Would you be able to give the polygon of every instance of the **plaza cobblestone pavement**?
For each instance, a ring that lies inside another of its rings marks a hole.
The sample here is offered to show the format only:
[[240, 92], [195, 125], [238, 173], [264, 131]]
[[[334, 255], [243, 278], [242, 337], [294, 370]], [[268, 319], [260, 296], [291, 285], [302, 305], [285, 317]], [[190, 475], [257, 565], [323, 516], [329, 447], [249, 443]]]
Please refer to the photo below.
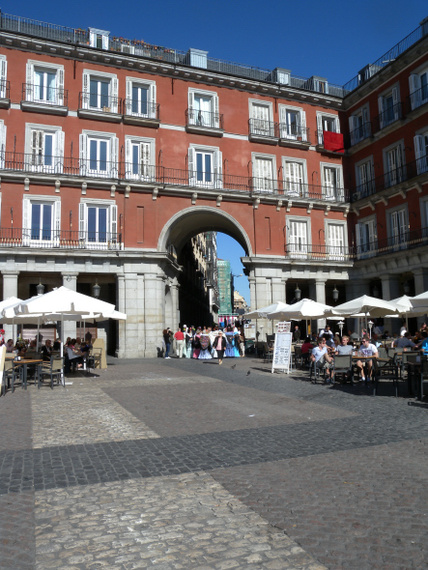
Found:
[[269, 366], [256, 358], [226, 359], [221, 367], [216, 361], [170, 360], [110, 360], [108, 369], [91, 376], [77, 375], [68, 378], [66, 387], [18, 388], [0, 399], [0, 568], [10, 569], [198, 569], [373, 569], [428, 568], [428, 403], [418, 403], [406, 397], [394, 398], [391, 385], [382, 385], [377, 396], [364, 386], [330, 386], [309, 384], [306, 372], [294, 371], [290, 374], [271, 374]]

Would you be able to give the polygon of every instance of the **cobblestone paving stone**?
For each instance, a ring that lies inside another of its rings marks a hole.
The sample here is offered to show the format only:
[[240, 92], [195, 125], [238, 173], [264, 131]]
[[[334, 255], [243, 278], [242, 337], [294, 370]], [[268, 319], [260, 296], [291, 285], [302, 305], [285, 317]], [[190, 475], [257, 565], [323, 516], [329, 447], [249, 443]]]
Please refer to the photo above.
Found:
[[408, 399], [387, 397], [389, 386], [381, 386], [384, 396], [373, 397], [366, 388], [333, 388], [307, 383], [305, 374], [273, 375], [260, 361], [248, 359], [225, 360], [224, 365], [173, 359], [169, 360], [113, 361], [108, 369], [91, 378], [76, 374], [65, 387], [19, 390], [0, 399], [0, 568], [63, 568], [67, 570], [94, 568], [199, 568], [359, 568], [425, 568], [428, 557], [428, 505], [426, 493], [428, 474], [428, 411], [425, 406], [408, 406]]

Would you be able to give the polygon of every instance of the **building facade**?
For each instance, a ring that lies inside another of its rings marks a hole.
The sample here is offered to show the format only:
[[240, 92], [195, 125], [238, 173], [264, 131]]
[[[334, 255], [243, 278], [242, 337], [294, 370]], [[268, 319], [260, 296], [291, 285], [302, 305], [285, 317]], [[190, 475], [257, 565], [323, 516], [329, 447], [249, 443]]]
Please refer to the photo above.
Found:
[[[246, 251], [243, 263], [250, 282], [251, 306], [264, 306], [275, 300], [291, 301], [298, 286], [304, 295], [330, 304], [335, 288], [343, 300], [351, 291], [349, 277], [362, 277], [369, 285], [379, 273], [369, 268], [372, 262], [361, 249], [364, 224], [384, 206], [396, 214], [383, 218], [386, 239], [388, 224], [404, 228], [400, 205], [412, 197], [407, 223], [426, 192], [423, 172], [417, 173], [418, 183], [409, 192], [401, 181], [371, 194], [359, 194], [364, 169], [354, 170], [369, 160], [403, 166], [394, 150], [397, 127], [384, 124], [384, 116], [399, 101], [394, 81], [405, 54], [352, 89], [330, 84], [327, 79], [315, 76], [305, 80], [284, 69], [264, 70], [213, 60], [202, 50], [179, 51], [113, 37], [108, 31], [72, 29], [0, 14], [0, 157], [1, 197], [0, 264], [2, 297], [29, 297], [40, 282], [49, 289], [62, 284], [90, 295], [94, 283], [101, 287], [100, 296], [128, 315], [128, 320], [108, 328], [109, 348], [120, 357], [155, 356], [161, 330], [167, 326], [175, 329], [181, 321], [179, 308], [192, 301], [185, 285], [192, 282], [194, 269], [188, 265], [189, 242], [196, 235], [219, 230], [234, 237]], [[419, 149], [410, 151], [423, 166], [426, 104], [415, 107], [398, 123], [404, 134], [397, 139], [402, 149]], [[424, 97], [425, 76], [422, 56], [403, 65], [400, 96]], [[356, 142], [356, 128], [375, 117], [374, 104], [379, 105], [379, 133]], [[417, 51], [427, 38], [417, 37], [409, 48]], [[360, 107], [361, 96], [367, 98], [370, 115]], [[405, 86], [406, 65], [413, 79]], [[388, 257], [376, 248], [376, 257]], [[426, 221], [421, 213], [419, 227]]]

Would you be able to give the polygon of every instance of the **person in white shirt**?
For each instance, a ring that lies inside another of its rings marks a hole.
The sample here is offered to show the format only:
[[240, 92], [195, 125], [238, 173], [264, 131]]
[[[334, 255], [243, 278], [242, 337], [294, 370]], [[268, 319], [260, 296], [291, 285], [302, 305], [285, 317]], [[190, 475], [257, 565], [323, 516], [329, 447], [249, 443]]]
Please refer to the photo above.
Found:
[[369, 337], [364, 337], [362, 343], [360, 349], [359, 348], [360, 355], [366, 357], [365, 361], [357, 360], [356, 365], [360, 370], [361, 375], [361, 379], [364, 383], [366, 381], [365, 368], [367, 373], [367, 378], [368, 380], [371, 376], [373, 365], [373, 360], [370, 358], [366, 358], [371, 356], [376, 357], [378, 356], [378, 351], [375, 345], [371, 343]]
[[333, 359], [328, 353], [328, 349], [326, 339], [321, 336], [318, 340], [318, 346], [312, 349], [311, 356], [311, 360], [317, 368], [322, 369], [326, 368], [326, 374], [327, 382], [332, 382], [334, 373], [333, 370]]

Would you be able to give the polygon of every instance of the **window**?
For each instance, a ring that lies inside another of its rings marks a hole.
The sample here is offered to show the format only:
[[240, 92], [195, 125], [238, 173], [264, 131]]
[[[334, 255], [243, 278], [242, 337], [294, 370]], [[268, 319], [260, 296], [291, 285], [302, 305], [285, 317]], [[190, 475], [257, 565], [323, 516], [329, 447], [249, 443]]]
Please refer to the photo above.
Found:
[[7, 80], [7, 61], [6, 56], [2, 55], [0, 55], [0, 98], [4, 99], [8, 97]]
[[331, 200], [344, 201], [344, 192], [342, 178], [342, 171], [341, 166], [339, 166], [328, 164], [321, 164], [322, 172], [322, 199]]
[[428, 102], [428, 69], [424, 69], [419, 72], [413, 73], [409, 76], [410, 96], [410, 101], [412, 110]]
[[317, 119], [318, 141], [319, 146], [324, 144], [324, 139], [323, 135], [324, 131], [332, 132], [336, 133], [340, 133], [339, 117], [336, 115], [332, 115], [324, 113], [317, 112]]
[[4, 168], [6, 155], [6, 127], [3, 120], [0, 120], [0, 168]]
[[253, 189], [260, 192], [269, 192], [274, 190], [277, 186], [276, 175], [275, 177], [276, 169], [275, 157], [266, 155], [253, 154], [252, 158], [253, 174]]
[[118, 80], [116, 75], [93, 71], [83, 71], [83, 78], [82, 108], [97, 111], [101, 111], [114, 113], [118, 113]]
[[408, 217], [406, 208], [400, 208], [389, 212], [388, 219], [388, 226], [389, 244], [395, 249], [403, 249], [407, 247], [408, 235]]
[[406, 176], [404, 154], [404, 142], [398, 142], [384, 150], [384, 161], [385, 183], [386, 187], [391, 187], [405, 180]]
[[370, 257], [374, 255], [377, 248], [377, 238], [376, 221], [375, 216], [371, 218], [362, 220], [356, 224], [355, 229], [357, 252], [357, 257], [360, 259], [366, 257]]
[[41, 104], [63, 106], [65, 105], [64, 76], [64, 67], [39, 61], [33, 61], [31, 60], [27, 62], [26, 79], [26, 89], [25, 93], [26, 101]]
[[285, 193], [290, 196], [298, 196], [303, 197], [307, 195], [306, 172], [306, 161], [293, 159], [283, 157], [283, 167], [285, 188], [284, 189]]
[[353, 114], [349, 118], [350, 140], [351, 145], [354, 145], [363, 140], [371, 136], [371, 127], [369, 111], [369, 107], [370, 106], [366, 105], [360, 109]]
[[125, 136], [125, 151], [126, 157], [125, 174], [125, 178], [143, 181], [148, 181], [155, 180], [155, 144], [154, 139], [148, 139], [137, 137]]
[[305, 113], [301, 108], [281, 105], [279, 106], [280, 124], [280, 138], [283, 139], [292, 140], [307, 141], [307, 134]]
[[222, 181], [222, 154], [218, 148], [200, 146], [192, 145], [189, 149], [188, 159], [189, 171], [189, 186], [198, 186], [208, 188], [220, 188], [223, 186]]
[[345, 238], [345, 225], [342, 223], [327, 223], [327, 254], [329, 259], [338, 261], [345, 260], [345, 249], [346, 245]]
[[356, 164], [356, 179], [357, 183], [356, 188], [356, 192], [358, 193], [357, 198], [358, 199], [371, 195], [375, 192], [375, 187], [374, 170], [373, 157], [371, 156]]
[[89, 38], [90, 46], [96, 48], [108, 50], [109, 46], [109, 34], [110, 32], [93, 28], [89, 28]]
[[189, 89], [188, 96], [188, 121], [189, 125], [202, 126], [213, 128], [220, 128], [219, 102], [218, 93], [206, 91], [197, 91], [193, 89]]
[[271, 103], [263, 103], [257, 100], [258, 101], [253, 100], [249, 102], [250, 106], [250, 134], [263, 137], [275, 137], [275, 126], [273, 120], [273, 109]]
[[42, 243], [48, 245], [54, 245], [59, 242], [60, 234], [60, 217], [61, 203], [59, 198], [52, 198], [44, 196], [23, 197], [23, 243], [26, 245], [39, 245]]
[[308, 220], [289, 219], [287, 224], [288, 234], [287, 246], [290, 257], [297, 258], [307, 258], [308, 254]]
[[118, 138], [113, 134], [88, 131], [84, 131], [80, 136], [80, 152], [81, 162], [80, 167], [81, 171], [81, 175], [93, 176], [107, 178], [118, 178]]
[[414, 137], [414, 143], [415, 149], [416, 161], [417, 175], [422, 174], [428, 171], [428, 128], [424, 133], [418, 134]]
[[128, 115], [132, 115], [137, 117], [152, 118], [157, 118], [156, 95], [156, 83], [153, 81], [139, 81], [130, 77], [126, 77], [126, 92], [125, 113]]
[[79, 239], [85, 242], [88, 246], [99, 244], [117, 244], [119, 241], [117, 233], [117, 207], [113, 201], [97, 201], [85, 200], [79, 204]]
[[47, 125], [26, 124], [25, 147], [25, 164], [27, 169], [32, 171], [44, 173], [61, 173], [63, 168], [64, 156], [64, 134], [60, 127], [55, 127]]
[[381, 129], [401, 118], [401, 106], [399, 98], [399, 89], [398, 84], [378, 97], [379, 117], [379, 127]]

